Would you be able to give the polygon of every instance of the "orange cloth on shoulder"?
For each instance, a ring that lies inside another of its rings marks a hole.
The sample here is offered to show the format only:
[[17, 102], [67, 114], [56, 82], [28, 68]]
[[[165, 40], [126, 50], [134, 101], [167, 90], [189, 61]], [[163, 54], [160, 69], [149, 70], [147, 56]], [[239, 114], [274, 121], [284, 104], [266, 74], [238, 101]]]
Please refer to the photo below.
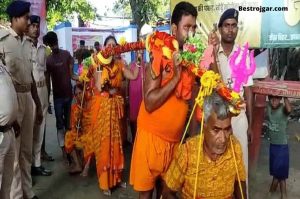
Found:
[[[151, 74], [153, 79], [157, 78], [161, 73], [162, 71], [166, 71], [168, 74], [166, 78], [162, 80], [162, 86], [164, 85], [172, 79], [174, 75], [174, 68], [173, 61], [164, 57], [161, 51], [157, 50], [153, 50], [151, 51], [152, 55]], [[175, 91], [178, 98], [181, 98], [185, 100], [189, 100], [191, 98], [192, 94], [192, 88], [194, 81], [195, 77], [193, 73], [183, 66], [182, 65], [183, 69], [181, 75], [181, 79], [178, 84]]]

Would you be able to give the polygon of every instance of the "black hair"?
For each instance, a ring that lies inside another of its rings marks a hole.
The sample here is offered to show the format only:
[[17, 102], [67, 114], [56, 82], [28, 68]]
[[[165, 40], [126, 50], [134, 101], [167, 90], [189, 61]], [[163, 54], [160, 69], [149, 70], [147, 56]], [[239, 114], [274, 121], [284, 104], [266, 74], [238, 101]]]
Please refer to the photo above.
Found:
[[85, 45], [85, 41], [84, 40], [80, 40], [80, 42], [79, 42], [81, 46], [84, 46]]
[[185, 2], [181, 2], [176, 5], [173, 11], [171, 19], [171, 24], [173, 24], [178, 25], [182, 18], [182, 16], [186, 16], [191, 15], [196, 18], [197, 18], [198, 14], [196, 9], [191, 3], [187, 2], [183, 1]]
[[90, 57], [91, 55], [91, 51], [89, 50], [85, 50], [82, 54], [82, 58], [83, 60]]
[[48, 35], [44, 35], [42, 38], [43, 42], [43, 44], [47, 46], [48, 45], [47, 36]]
[[100, 46], [100, 44], [97, 40], [94, 44], [95, 47], [96, 45]]
[[76, 92], [76, 88], [77, 89], [81, 91], [83, 91], [83, 86], [80, 82], [79, 84], [77, 84], [73, 87], [72, 91], [73, 89], [73, 94], [75, 97]]
[[51, 31], [46, 34], [46, 38], [47, 44], [49, 44], [51, 46], [58, 44], [58, 40], [57, 35], [55, 32]]
[[110, 39], [115, 40], [113, 41], [117, 44], [115, 45], [118, 45], [118, 43], [115, 37], [116, 36], [110, 35], [105, 39], [104, 44], [105, 47]]

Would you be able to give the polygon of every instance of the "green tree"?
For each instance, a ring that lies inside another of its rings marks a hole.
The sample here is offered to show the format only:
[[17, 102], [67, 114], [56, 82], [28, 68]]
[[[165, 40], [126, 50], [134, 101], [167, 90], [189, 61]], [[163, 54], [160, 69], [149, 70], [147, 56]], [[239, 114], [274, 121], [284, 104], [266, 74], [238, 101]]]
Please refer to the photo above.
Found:
[[[96, 19], [98, 17], [96, 13], [96, 8], [95, 8], [86, 0], [46, 0], [47, 14], [47, 19], [48, 28], [51, 29], [58, 23], [69, 19], [74, 16], [75, 12], [76, 13], [78, 14], [80, 19], [85, 22], [87, 21]], [[0, 0], [0, 20], [8, 20], [8, 18], [5, 11], [10, 2], [14, 1], [12, 0]]]
[[8, 17], [6, 13], [6, 9], [9, 4], [12, 0], [0, 0], [0, 23], [8, 20]]
[[165, 18], [165, 14], [169, 11], [169, 0], [117, 0], [114, 5], [114, 9], [113, 9], [116, 13], [120, 13], [120, 15], [128, 17], [132, 17], [132, 22], [138, 26], [138, 31], [137, 29], [138, 36], [142, 26], [146, 23], [153, 23], [159, 19], [161, 18]]
[[61, 22], [69, 19], [76, 13], [80, 16], [78, 17], [80, 22], [85, 22], [87, 21], [96, 19], [98, 17], [96, 13], [96, 8], [95, 8], [86, 0], [47, 0], [47, 18], [48, 28], [52, 29], [57, 22]]

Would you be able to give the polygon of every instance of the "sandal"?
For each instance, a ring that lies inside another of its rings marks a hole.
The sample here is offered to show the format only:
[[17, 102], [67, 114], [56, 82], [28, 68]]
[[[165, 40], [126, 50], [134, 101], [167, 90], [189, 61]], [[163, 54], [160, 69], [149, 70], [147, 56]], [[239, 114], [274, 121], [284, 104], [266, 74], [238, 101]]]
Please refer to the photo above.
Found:
[[127, 183], [125, 182], [121, 182], [119, 185], [120, 187], [126, 189], [127, 187]]
[[82, 172], [82, 169], [73, 167], [73, 168], [70, 169], [69, 173], [70, 175], [74, 175], [78, 174]]
[[107, 196], [111, 196], [111, 190], [103, 190], [103, 194]]

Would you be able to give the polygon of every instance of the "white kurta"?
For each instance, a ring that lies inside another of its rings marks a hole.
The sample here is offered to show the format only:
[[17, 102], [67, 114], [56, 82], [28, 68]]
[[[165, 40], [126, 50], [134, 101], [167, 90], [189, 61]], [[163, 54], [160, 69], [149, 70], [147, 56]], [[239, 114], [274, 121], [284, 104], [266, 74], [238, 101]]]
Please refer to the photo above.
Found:
[[[246, 171], [248, 174], [248, 138], [247, 134], [248, 126], [248, 122], [245, 110], [242, 110], [240, 114], [236, 117], [232, 117], [232, 124], [233, 134], [236, 136], [240, 143], [242, 147], [243, 155]], [[228, 87], [231, 87], [234, 81], [231, 77], [231, 69], [229, 65], [229, 62], [230, 58], [237, 49], [238, 45], [235, 44], [232, 51], [228, 57], [225, 54], [221, 45], [218, 52], [218, 58], [220, 70], [221, 75], [224, 82]], [[244, 85], [244, 87], [251, 86], [253, 85], [253, 81], [252, 77], [249, 77], [247, 84]], [[244, 89], [241, 89], [240, 95], [243, 97], [244, 93]], [[248, 55], [247, 63], [249, 63], [249, 57]]]

